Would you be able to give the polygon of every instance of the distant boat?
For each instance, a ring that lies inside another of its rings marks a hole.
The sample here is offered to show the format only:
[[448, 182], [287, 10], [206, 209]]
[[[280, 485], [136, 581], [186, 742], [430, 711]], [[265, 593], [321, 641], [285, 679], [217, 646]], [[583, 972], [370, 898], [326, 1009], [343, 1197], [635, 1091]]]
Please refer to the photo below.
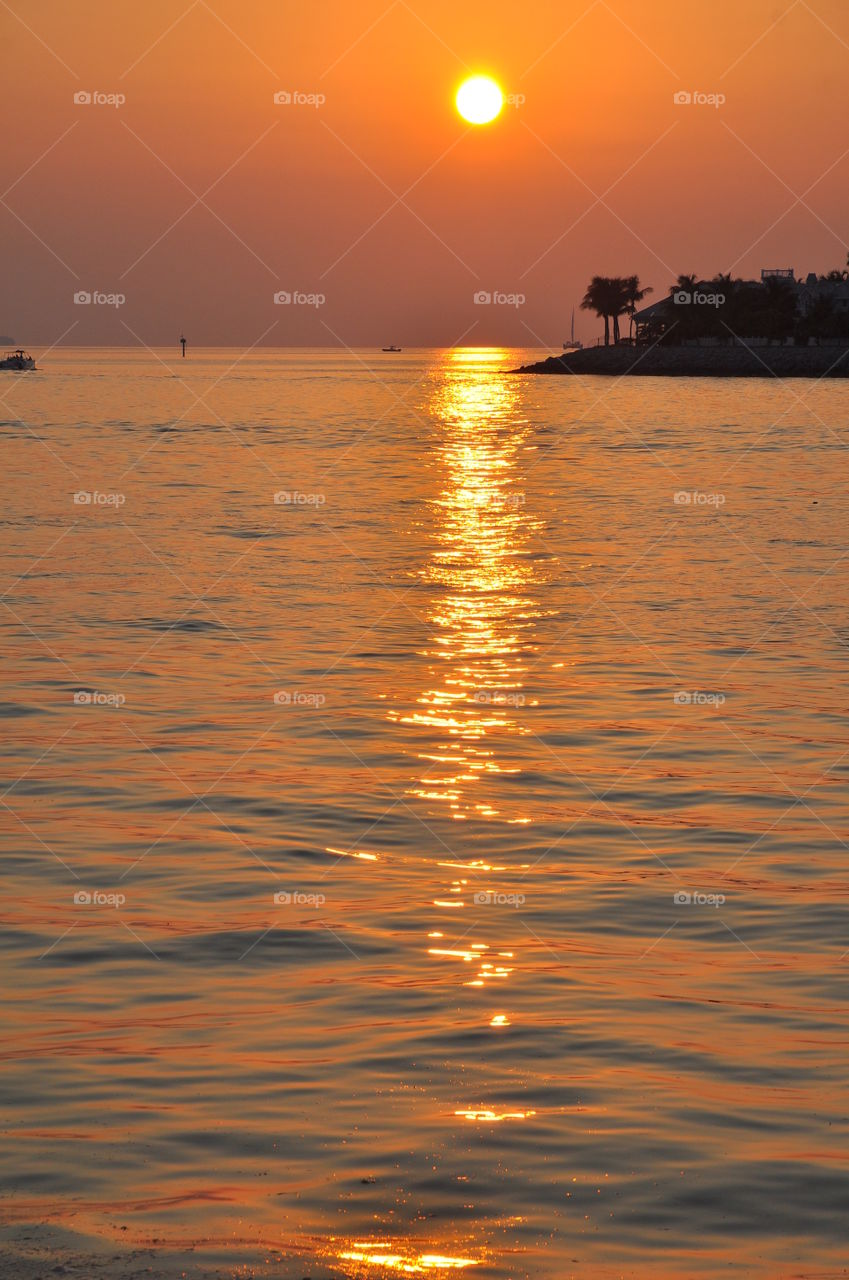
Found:
[[392, 345], [382, 348], [382, 351], [386, 353], [399, 353], [403, 350], [397, 346]]
[[0, 369], [5, 370], [13, 370], [17, 371], [34, 370], [36, 367], [35, 360], [27, 352], [22, 349], [18, 349], [13, 351], [7, 351], [4, 357], [0, 362]]
[[569, 343], [564, 342], [562, 345], [562, 350], [579, 350], [583, 349], [583, 343], [575, 340], [575, 332], [574, 327], [575, 319], [573, 306], [571, 321], [571, 339]]

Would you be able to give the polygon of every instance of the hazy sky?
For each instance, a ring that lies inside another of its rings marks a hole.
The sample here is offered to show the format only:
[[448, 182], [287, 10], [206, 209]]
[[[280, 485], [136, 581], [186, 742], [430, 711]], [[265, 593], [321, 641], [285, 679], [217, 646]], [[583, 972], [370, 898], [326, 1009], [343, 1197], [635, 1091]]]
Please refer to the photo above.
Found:
[[[182, 327], [194, 345], [267, 344], [559, 345], [591, 274], [638, 274], [662, 294], [677, 272], [758, 274], [761, 267], [792, 266], [799, 273], [845, 265], [849, 235], [849, 5], [846, 0], [564, 0], [526, 4], [445, 0], [324, 0], [320, 3], [218, 0], [76, 0], [4, 1], [0, 8], [3, 60], [3, 279], [0, 332], [35, 347], [61, 338], [70, 343], [175, 343]], [[470, 71], [489, 72], [515, 100], [494, 125], [471, 129], [455, 114], [453, 92]], [[475, 305], [477, 290], [525, 296], [522, 305]], [[324, 304], [274, 305], [275, 291], [325, 296]], [[123, 305], [73, 303], [77, 291], [126, 296]], [[674, 102], [678, 92], [726, 96], [723, 104]], [[78, 94], [125, 95], [125, 103], [74, 103]], [[578, 312], [579, 335], [595, 337], [600, 322]], [[276, 104], [278, 92], [326, 99]]]

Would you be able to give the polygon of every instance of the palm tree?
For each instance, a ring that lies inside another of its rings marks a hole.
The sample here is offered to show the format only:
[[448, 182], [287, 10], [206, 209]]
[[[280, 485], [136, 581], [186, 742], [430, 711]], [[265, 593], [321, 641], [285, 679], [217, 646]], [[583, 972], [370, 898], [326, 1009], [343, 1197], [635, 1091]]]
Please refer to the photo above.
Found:
[[600, 317], [604, 319], [605, 331], [605, 346], [609, 345], [610, 337], [609, 314], [609, 282], [605, 277], [594, 276], [588, 286], [584, 297], [580, 305], [582, 310], [593, 311]]
[[624, 309], [621, 305], [620, 281], [606, 277], [593, 276], [581, 304], [581, 309], [595, 312], [600, 317], [604, 319], [605, 333], [604, 345], [610, 346], [610, 319], [614, 316], [616, 328], [615, 332], [618, 339], [618, 316]]
[[627, 283], [623, 278], [617, 277], [610, 281], [612, 293], [612, 302], [613, 308], [612, 313], [614, 330], [613, 335], [614, 344], [618, 346], [620, 339], [619, 317], [627, 311], [626, 295]]
[[691, 296], [696, 290], [699, 280], [696, 275], [678, 275], [675, 285], [671, 286], [669, 292], [673, 296], [677, 293], [682, 292], [689, 293]]
[[633, 338], [633, 329], [634, 319], [638, 306], [653, 289], [649, 287], [641, 287], [639, 277], [635, 275], [623, 279], [623, 291], [625, 302], [625, 311], [630, 316], [629, 337]]

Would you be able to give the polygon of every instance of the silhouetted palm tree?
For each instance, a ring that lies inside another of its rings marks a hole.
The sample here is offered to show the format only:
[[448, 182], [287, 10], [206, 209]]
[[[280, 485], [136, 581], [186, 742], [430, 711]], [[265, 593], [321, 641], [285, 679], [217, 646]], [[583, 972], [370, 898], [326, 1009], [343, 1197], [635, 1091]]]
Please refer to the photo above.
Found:
[[605, 347], [610, 344], [610, 308], [611, 300], [610, 279], [599, 276], [593, 276], [580, 305], [583, 310], [592, 311], [604, 320], [605, 331], [604, 340]]
[[626, 289], [627, 285], [625, 279], [617, 277], [610, 280], [612, 298], [613, 340], [615, 345], [619, 345], [620, 339], [619, 317], [627, 311]]
[[699, 282], [697, 275], [688, 274], [683, 275], [679, 275], [675, 284], [671, 286], [669, 291], [671, 296], [682, 291], [692, 295], [696, 290]]
[[634, 319], [638, 306], [653, 289], [649, 287], [641, 287], [639, 277], [635, 275], [624, 279], [623, 283], [624, 287], [625, 311], [630, 316], [629, 336], [633, 338], [633, 329]]

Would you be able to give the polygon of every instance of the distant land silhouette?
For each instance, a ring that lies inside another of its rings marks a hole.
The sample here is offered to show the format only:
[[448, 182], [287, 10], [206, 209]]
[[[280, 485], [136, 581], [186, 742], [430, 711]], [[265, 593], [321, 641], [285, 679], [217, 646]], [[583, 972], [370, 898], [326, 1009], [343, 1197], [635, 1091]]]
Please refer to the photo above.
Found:
[[[587, 374], [641, 374], [647, 376], [847, 377], [849, 368], [849, 270], [835, 270], [818, 277], [814, 272], [798, 280], [792, 267], [762, 270], [760, 280], [744, 280], [724, 273], [705, 280], [693, 275], [679, 275], [666, 297], [642, 309], [638, 305], [652, 290], [641, 287], [639, 277], [593, 277], [580, 306], [604, 320], [604, 345], [554, 356], [544, 361], [522, 367], [521, 372]], [[629, 318], [629, 336], [621, 337], [619, 321], [624, 315]]]

